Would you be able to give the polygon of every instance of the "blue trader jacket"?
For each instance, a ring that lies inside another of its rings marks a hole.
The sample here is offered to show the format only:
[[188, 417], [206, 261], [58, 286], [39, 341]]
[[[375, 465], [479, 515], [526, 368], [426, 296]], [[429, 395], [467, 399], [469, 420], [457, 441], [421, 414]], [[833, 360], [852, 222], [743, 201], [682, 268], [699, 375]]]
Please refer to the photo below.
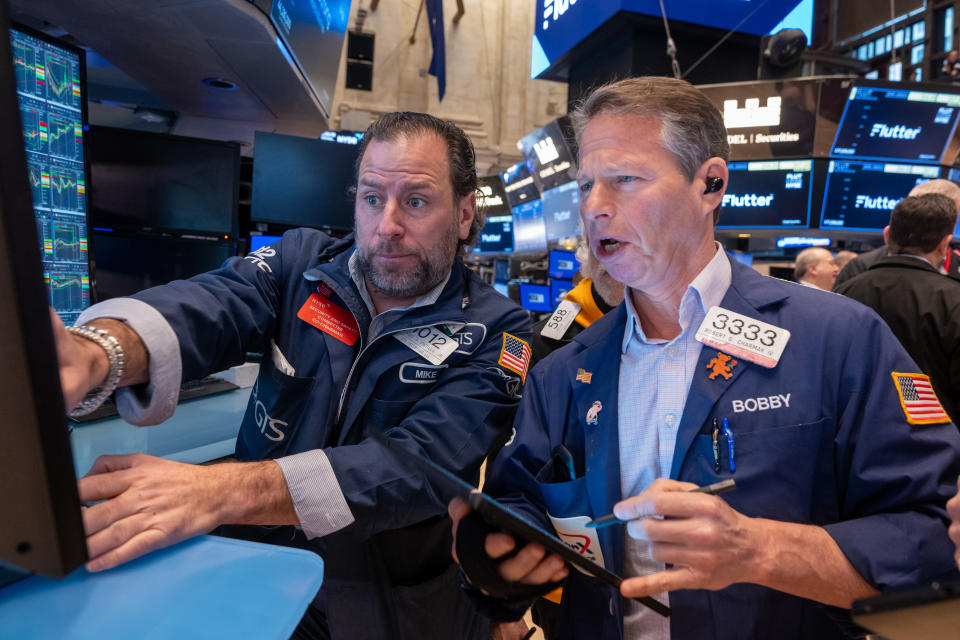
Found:
[[[678, 430], [671, 478], [703, 485], [734, 477], [738, 488], [721, 497], [746, 516], [823, 526], [863, 578], [879, 589], [929, 580], [954, 570], [944, 503], [955, 492], [960, 463], [960, 436], [953, 424], [911, 425], [906, 420], [891, 373], [919, 371], [886, 326], [871, 310], [839, 296], [767, 278], [733, 261], [732, 284], [719, 306], [791, 331], [792, 335], [775, 369], [740, 361], [729, 379], [707, 377], [717, 350], [703, 346]], [[618, 441], [617, 395], [621, 348], [627, 314], [623, 304], [574, 338], [574, 342], [540, 362], [528, 378], [512, 441], [498, 455], [484, 490], [549, 528], [545, 513], [557, 518], [606, 515], [621, 498]], [[684, 590], [670, 593], [672, 638], [713, 640], [839, 638], [844, 612], [754, 584], [736, 584], [718, 591]], [[564, 585], [562, 606], [556, 624], [560, 638], [622, 638], [621, 598], [615, 590], [573, 569]], [[713, 419], [728, 418], [735, 435], [735, 472], [730, 473], [725, 447], [721, 448], [722, 471], [715, 471], [711, 436]], [[608, 568], [622, 576], [625, 529], [609, 527], [598, 530], [602, 556]], [[553, 473], [551, 451], [562, 442], [575, 458], [576, 480], [555, 481], [569, 476]], [[603, 405], [594, 425], [588, 423], [587, 414], [598, 399]], [[593, 373], [587, 381], [578, 371]]]
[[[432, 493], [424, 478], [387, 455], [370, 434], [387, 432], [413, 449], [476, 484], [482, 459], [498, 433], [510, 427], [519, 396], [521, 379], [498, 363], [504, 332], [529, 340], [528, 314], [484, 283], [458, 261], [435, 303], [386, 313], [384, 325], [372, 342], [367, 334], [372, 319], [349, 273], [348, 261], [354, 249], [351, 239], [335, 241], [322, 233], [303, 229], [287, 232], [280, 241], [242, 259], [232, 259], [217, 271], [142, 292], [135, 297], [159, 310], [178, 336], [185, 381], [243, 362], [246, 352], [266, 353], [239, 434], [236, 452], [238, 460], [269, 459], [323, 448], [355, 521], [350, 526], [311, 541], [291, 527], [280, 527], [261, 539], [315, 549], [325, 560], [324, 585], [321, 592], [333, 638], [473, 637], [489, 629], [477, 629], [470, 605], [457, 591], [458, 575], [450, 557], [449, 520], [445, 515], [445, 501]], [[299, 318], [297, 314], [321, 282], [332, 291], [327, 299], [354, 317], [361, 334], [352, 347]], [[394, 337], [419, 326], [446, 329], [460, 344], [442, 363], [431, 363]], [[284, 357], [278, 368], [273, 345]]]

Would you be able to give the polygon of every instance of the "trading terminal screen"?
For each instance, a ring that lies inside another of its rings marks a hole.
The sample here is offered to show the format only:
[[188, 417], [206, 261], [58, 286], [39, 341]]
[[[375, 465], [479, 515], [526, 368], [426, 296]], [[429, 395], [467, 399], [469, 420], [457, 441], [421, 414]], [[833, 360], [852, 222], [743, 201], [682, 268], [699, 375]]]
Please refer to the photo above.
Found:
[[553, 311], [553, 307], [551, 303], [551, 291], [549, 285], [524, 284], [520, 284], [520, 304], [525, 309], [536, 312], [548, 312]]
[[831, 152], [836, 157], [881, 160], [897, 160], [935, 164], [940, 162], [954, 134], [960, 114], [960, 95], [895, 88], [857, 86], [851, 90]]
[[820, 228], [865, 231], [881, 231], [889, 222], [891, 212], [898, 202], [918, 184], [940, 176], [940, 168], [936, 166], [901, 164], [878, 162], [831, 160], [829, 164], [820, 224]]
[[512, 208], [514, 249], [516, 253], [545, 251], [547, 246], [546, 234], [541, 201], [538, 199]]
[[784, 161], [733, 162], [728, 165], [730, 173], [728, 187], [723, 197], [717, 229], [762, 228], [809, 228], [809, 216], [812, 188], [813, 160], [792, 160]]
[[87, 228], [86, 174], [84, 152], [84, 86], [82, 52], [56, 44], [16, 29], [10, 29], [17, 91], [24, 135], [26, 156], [38, 237], [42, 255], [44, 279], [50, 298], [50, 303], [66, 324], [72, 324], [90, 303], [89, 261]]
[[551, 250], [549, 254], [549, 260], [548, 273], [549, 277], [553, 278], [569, 280], [573, 278], [579, 270], [580, 266], [575, 253], [571, 251]]
[[542, 205], [547, 241], [580, 236], [580, 218], [579, 214], [580, 192], [576, 181], [572, 181], [542, 192]]
[[480, 177], [478, 183], [477, 208], [485, 217], [485, 223], [480, 232], [479, 240], [474, 252], [486, 254], [507, 253], [513, 252], [513, 220], [506, 193], [499, 175]]

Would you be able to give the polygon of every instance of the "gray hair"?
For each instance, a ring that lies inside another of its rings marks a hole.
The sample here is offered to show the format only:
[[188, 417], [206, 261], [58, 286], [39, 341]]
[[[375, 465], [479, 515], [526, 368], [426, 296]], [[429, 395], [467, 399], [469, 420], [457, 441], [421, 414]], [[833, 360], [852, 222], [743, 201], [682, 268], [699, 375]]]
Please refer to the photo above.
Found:
[[916, 186], [909, 192], [908, 196], [919, 196], [929, 194], [941, 194], [953, 200], [954, 204], [955, 210], [960, 211], [960, 186], [950, 180], [944, 179], [932, 179]]
[[[729, 145], [722, 115], [715, 105], [700, 91], [686, 81], [665, 77], [646, 76], [626, 79], [596, 88], [571, 114], [578, 143], [588, 123], [598, 115], [609, 115], [658, 118], [661, 123], [661, 143], [676, 156], [682, 173], [691, 181], [702, 164], [711, 157], [729, 159]], [[719, 215], [719, 206], [714, 214], [714, 223]]]

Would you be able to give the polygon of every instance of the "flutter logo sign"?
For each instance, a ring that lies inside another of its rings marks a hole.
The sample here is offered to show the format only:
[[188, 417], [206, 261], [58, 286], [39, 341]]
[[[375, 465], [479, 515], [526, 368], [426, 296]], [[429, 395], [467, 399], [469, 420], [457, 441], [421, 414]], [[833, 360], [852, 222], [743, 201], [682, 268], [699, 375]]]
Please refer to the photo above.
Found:
[[855, 208], [871, 209], [876, 210], [893, 210], [900, 200], [882, 196], [876, 196], [872, 197], [864, 194], [858, 194], [855, 199]]
[[748, 207], [771, 207], [774, 201], [774, 194], [760, 195], [751, 193], [747, 194], [737, 195], [728, 193], [723, 196], [722, 205], [725, 208]]

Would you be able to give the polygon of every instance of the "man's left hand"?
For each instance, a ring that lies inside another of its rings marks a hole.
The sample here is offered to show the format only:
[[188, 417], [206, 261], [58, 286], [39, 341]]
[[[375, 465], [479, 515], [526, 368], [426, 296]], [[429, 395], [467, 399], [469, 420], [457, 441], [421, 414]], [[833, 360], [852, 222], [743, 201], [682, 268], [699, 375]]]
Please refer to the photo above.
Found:
[[141, 454], [99, 456], [86, 476], [78, 481], [81, 503], [103, 501], [83, 510], [83, 522], [87, 537], [89, 560], [86, 566], [91, 572], [109, 569], [156, 549], [171, 545], [196, 535], [208, 532], [221, 523], [221, 507], [231, 498], [219, 487], [217, 466], [201, 466], [184, 464]]
[[658, 479], [645, 492], [616, 504], [613, 511], [619, 519], [628, 520], [627, 529], [630, 537], [650, 541], [650, 555], [656, 562], [674, 565], [669, 569], [646, 576], [626, 579], [621, 586], [621, 593], [627, 597], [645, 596], [680, 589], [721, 589], [735, 582], [751, 582], [757, 580], [751, 569], [762, 548], [760, 529], [755, 520], [738, 513], [718, 497], [699, 493], [689, 493], [697, 486], [690, 483]]

